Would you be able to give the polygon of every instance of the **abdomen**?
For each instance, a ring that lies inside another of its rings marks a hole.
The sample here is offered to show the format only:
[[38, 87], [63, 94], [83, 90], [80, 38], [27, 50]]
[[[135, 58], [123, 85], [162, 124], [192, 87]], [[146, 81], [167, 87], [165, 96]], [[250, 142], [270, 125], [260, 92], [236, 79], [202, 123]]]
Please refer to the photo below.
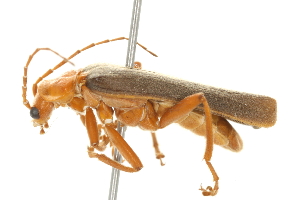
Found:
[[[238, 134], [228, 121], [220, 116], [212, 115], [213, 123], [214, 144], [221, 146], [232, 151], [237, 152], [241, 150], [243, 146], [242, 140]], [[188, 114], [188, 115], [177, 121], [178, 124], [187, 129], [198, 135], [202, 136], [206, 136], [206, 123], [204, 113], [198, 112], [192, 112]]]

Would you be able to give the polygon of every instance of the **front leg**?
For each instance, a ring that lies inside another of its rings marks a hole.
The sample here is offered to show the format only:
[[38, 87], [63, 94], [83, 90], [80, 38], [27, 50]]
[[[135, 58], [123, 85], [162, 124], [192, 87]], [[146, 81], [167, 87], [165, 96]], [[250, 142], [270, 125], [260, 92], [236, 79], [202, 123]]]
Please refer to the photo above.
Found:
[[[96, 148], [99, 144], [99, 137], [96, 119], [94, 114], [91, 108], [87, 108], [86, 110], [85, 123], [90, 141], [90, 147], [88, 147], [88, 153], [91, 158], [97, 158], [101, 161], [113, 167], [123, 171], [130, 172], [136, 172], [140, 170], [143, 166], [139, 158], [127, 143], [115, 129], [113, 124], [104, 124], [104, 129], [109, 139], [109, 140], [113, 145], [113, 146], [117, 148], [122, 156], [126, 159], [131, 166], [132, 167], [128, 167], [121, 164], [103, 154], [99, 154], [94, 152], [94, 148]], [[102, 111], [97, 111], [100, 112]]]

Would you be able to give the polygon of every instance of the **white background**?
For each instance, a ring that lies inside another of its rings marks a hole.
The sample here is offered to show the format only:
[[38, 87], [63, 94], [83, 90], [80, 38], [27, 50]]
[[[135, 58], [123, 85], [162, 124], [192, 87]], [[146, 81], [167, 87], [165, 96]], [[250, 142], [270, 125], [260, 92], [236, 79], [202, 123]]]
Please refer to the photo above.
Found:
[[[256, 129], [231, 122], [244, 140], [244, 149], [239, 153], [234, 153], [219, 147], [215, 147], [212, 162], [220, 177], [220, 190], [215, 199], [270, 199], [274, 198], [299, 199], [299, 126], [299, 66], [300, 44], [299, 13], [300, 7], [298, 1], [263, 0], [241, 1], [228, 0], [192, 1], [143, 1], [138, 41], [157, 54], [158, 58], [153, 57], [141, 48], [137, 48], [136, 60], [141, 61], [144, 69], [171, 75], [201, 83], [234, 90], [267, 95], [278, 100], [278, 122], [273, 128], [254, 130]], [[78, 117], [71, 109], [61, 108], [55, 111], [51, 121], [51, 127], [44, 136], [39, 136], [39, 129], [32, 126], [29, 110], [22, 105], [21, 92], [23, 69], [29, 55], [38, 47], [50, 47], [66, 57], [91, 43], [123, 36], [128, 36], [132, 9], [132, 1], [61, 1], [28, 1], [2, 1], [0, 7], [1, 31], [0, 36], [1, 98], [0, 169], [0, 199], [107, 199], [109, 187], [111, 167], [88, 157], [86, 150], [88, 143], [87, 134]], [[206, 140], [174, 124], [157, 132], [161, 149], [166, 155], [166, 166], [162, 167], [154, 157], [150, 134], [135, 128], [129, 128], [126, 134], [126, 140], [138, 154], [144, 165], [141, 171], [133, 174], [121, 172], [118, 199], [203, 199], [199, 188], [201, 183], [205, 186], [212, 184], [212, 179], [202, 159]], [[124, 65], [128, 41], [120, 41], [96, 47], [81, 54], [72, 60], [78, 69], [96, 62], [106, 62]], [[50, 52], [39, 52], [33, 60], [29, 68], [29, 86], [49, 68], [56, 65], [61, 59]], [[68, 64], [51, 77], [59, 76], [62, 72], [72, 68]], [[31, 87], [27, 98], [32, 101]]]

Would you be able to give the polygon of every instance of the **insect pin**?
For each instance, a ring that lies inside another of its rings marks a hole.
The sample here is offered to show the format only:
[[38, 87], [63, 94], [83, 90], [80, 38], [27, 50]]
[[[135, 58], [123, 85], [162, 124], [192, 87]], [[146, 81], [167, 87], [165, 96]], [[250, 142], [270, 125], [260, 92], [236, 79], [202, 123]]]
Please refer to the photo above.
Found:
[[[125, 126], [136, 126], [151, 132], [157, 160], [158, 158], [163, 166], [162, 159], [164, 155], [158, 148], [155, 131], [162, 129], [173, 123], [176, 123], [198, 135], [206, 137], [206, 146], [204, 159], [213, 177], [214, 187], [208, 186], [205, 190], [201, 185], [200, 189], [205, 196], [213, 196], [217, 194], [219, 187], [218, 183], [219, 178], [210, 161], [212, 156], [214, 144], [221, 146], [234, 152], [240, 151], [243, 146], [241, 138], [227, 120], [231, 120], [239, 123], [256, 127], [270, 127], [275, 124], [277, 108], [275, 99], [266, 96], [221, 89], [171, 77], [157, 73], [141, 70], [141, 63], [136, 63], [136, 69], [130, 69], [112, 64], [98, 63], [90, 65], [85, 68], [66, 72], [59, 77], [51, 80], [43, 80], [51, 73], [62, 66], [81, 52], [97, 45], [128, 38], [121, 37], [111, 40], [105, 40], [96, 44], [92, 44], [76, 52], [62, 61], [52, 69], [50, 69], [33, 84], [34, 101], [31, 105], [27, 99], [27, 73], [28, 67], [34, 55], [41, 50], [49, 50], [57, 54], [56, 52], [48, 48], [38, 49], [30, 56], [24, 69], [23, 84], [23, 104], [30, 109], [33, 125], [42, 127], [40, 133], [44, 134], [44, 129], [48, 127], [48, 121], [54, 109], [66, 106], [71, 108], [78, 113], [83, 124], [86, 127], [90, 142], [88, 149], [88, 155], [122, 171], [129, 172], [136, 172], [142, 169], [143, 165], [138, 156], [116, 130], [116, 124], [114, 117]], [[109, 144], [118, 149], [121, 154], [130, 166], [119, 163], [104, 154], [98, 153], [94, 151], [104, 151]], [[149, 51], [143, 45], [137, 44], [154, 56], [155, 54]], [[99, 120], [97, 121], [94, 112]]]

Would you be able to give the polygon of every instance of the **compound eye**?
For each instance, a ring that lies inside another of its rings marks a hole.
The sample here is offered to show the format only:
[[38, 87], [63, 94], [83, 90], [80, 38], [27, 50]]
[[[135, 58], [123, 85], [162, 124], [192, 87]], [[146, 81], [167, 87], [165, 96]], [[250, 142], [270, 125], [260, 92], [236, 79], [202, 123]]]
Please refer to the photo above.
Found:
[[39, 119], [40, 117], [39, 111], [36, 107], [32, 107], [30, 110], [30, 116], [34, 119]]

